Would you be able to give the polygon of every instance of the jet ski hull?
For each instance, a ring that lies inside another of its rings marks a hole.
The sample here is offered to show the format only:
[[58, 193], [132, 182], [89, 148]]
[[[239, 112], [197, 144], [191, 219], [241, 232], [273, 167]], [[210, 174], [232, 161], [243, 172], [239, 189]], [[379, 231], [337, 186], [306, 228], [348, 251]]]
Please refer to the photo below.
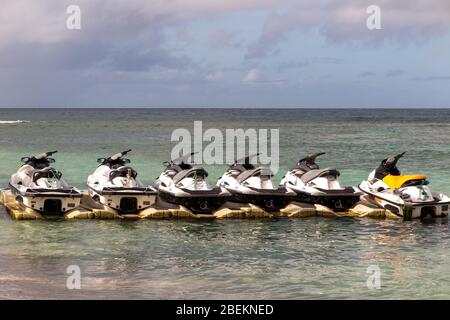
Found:
[[240, 192], [236, 190], [232, 190], [228, 189], [232, 195], [231, 201], [233, 202], [246, 203], [255, 205], [259, 207], [268, 212], [276, 212], [283, 208], [287, 206], [291, 200], [291, 195], [289, 195], [285, 189], [267, 190], [254, 190], [253, 189], [254, 193], [250, 193]]
[[44, 215], [61, 215], [80, 206], [82, 195], [78, 190], [70, 189], [30, 189], [10, 184], [12, 193], [15, 197], [16, 201], [31, 209], [35, 210]]
[[438, 201], [440, 200], [417, 202], [412, 202], [404, 201], [398, 196], [398, 202], [380, 192], [373, 192], [360, 184], [359, 189], [364, 192], [369, 199], [374, 201], [381, 207], [392, 212], [394, 214], [405, 219], [421, 219], [428, 216], [435, 217], [444, 217], [448, 216], [450, 201], [444, 200]]
[[179, 189], [177, 193], [172, 192], [161, 187], [158, 190], [158, 195], [160, 199], [164, 201], [172, 204], [181, 205], [187, 208], [195, 214], [211, 214], [220, 207], [226, 202], [230, 200], [230, 195], [226, 193], [224, 194], [220, 189], [208, 191], [198, 190], [199, 191], [187, 190], [183, 190]]
[[343, 212], [348, 210], [354, 206], [360, 200], [361, 192], [356, 191], [351, 187], [339, 190], [334, 190], [314, 189], [315, 194], [296, 189], [292, 189], [297, 195], [290, 197], [294, 201], [315, 204], [319, 204], [327, 207], [336, 212]]
[[93, 200], [120, 213], [135, 213], [143, 210], [153, 205], [156, 201], [157, 192], [154, 190], [146, 188], [122, 188], [97, 190], [89, 186], [88, 185], [89, 194]]

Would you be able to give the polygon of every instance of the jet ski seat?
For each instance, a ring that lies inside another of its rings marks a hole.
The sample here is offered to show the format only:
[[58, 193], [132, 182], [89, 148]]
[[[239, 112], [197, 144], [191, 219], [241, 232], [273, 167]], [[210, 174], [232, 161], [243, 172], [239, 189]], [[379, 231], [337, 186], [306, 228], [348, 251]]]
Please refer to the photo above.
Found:
[[209, 176], [208, 175], [207, 171], [203, 168], [199, 166], [194, 166], [189, 169], [186, 169], [179, 172], [172, 178], [173, 183], [176, 184], [178, 183], [190, 175], [195, 172], [198, 175], [205, 177]]
[[317, 170], [319, 169], [318, 165], [308, 165], [303, 162], [299, 162], [292, 170], [301, 170], [305, 172], [307, 172], [313, 170]]
[[33, 167], [33, 168], [37, 170], [41, 170], [46, 168], [50, 166], [50, 163], [49, 159], [45, 158], [44, 159], [40, 159], [30, 160], [28, 164], [29, 165]]
[[34, 170], [32, 173], [32, 178], [34, 183], [36, 183], [39, 179], [44, 178], [56, 178], [57, 180], [61, 179], [62, 175], [63, 174], [59, 171], [55, 170], [55, 169], [50, 167], [46, 167], [46, 168], [39, 170]]
[[273, 174], [271, 170], [267, 168], [263, 167], [259, 167], [252, 170], [247, 170], [239, 174], [236, 179], [237, 179], [238, 182], [241, 183], [247, 179], [255, 175], [265, 175], [271, 177], [273, 177]]
[[131, 178], [135, 179], [137, 177], [137, 173], [135, 170], [130, 167], [126, 166], [123, 166], [116, 169], [111, 170], [109, 174], [109, 180], [111, 181], [117, 177], [127, 177], [129, 171], [131, 171]]
[[424, 175], [387, 175], [381, 180], [388, 185], [390, 189], [397, 189], [402, 187], [415, 185], [423, 183], [426, 179], [427, 177]]
[[316, 178], [321, 177], [327, 175], [333, 175], [337, 177], [341, 174], [340, 173], [337, 169], [333, 168], [326, 168], [322, 169], [319, 169], [311, 170], [303, 174], [300, 178], [302, 182], [306, 184], [307, 183], [315, 179]]
[[250, 170], [256, 169], [255, 168], [255, 166], [251, 164], [244, 164], [239, 163], [235, 164], [229, 169], [237, 171], [240, 173]]
[[179, 163], [181, 164], [174, 164], [167, 168], [167, 170], [175, 171], [177, 173], [182, 172], [180, 171], [191, 169], [193, 166], [189, 164], [183, 163]]

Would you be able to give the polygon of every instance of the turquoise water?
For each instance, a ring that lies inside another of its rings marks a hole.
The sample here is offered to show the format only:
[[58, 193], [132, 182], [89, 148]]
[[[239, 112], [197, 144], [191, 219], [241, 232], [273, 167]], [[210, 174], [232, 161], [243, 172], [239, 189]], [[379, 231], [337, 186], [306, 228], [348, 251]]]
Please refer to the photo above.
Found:
[[[282, 299], [305, 298], [450, 298], [450, 238], [448, 221], [408, 222], [345, 218], [336, 219], [314, 218], [292, 220], [244, 221], [143, 221], [129, 222], [107, 221], [11, 221], [6, 214], [0, 214], [0, 298], [271, 298]], [[449, 132], [450, 110], [189, 110], [103, 110], [20, 110], [0, 110], [0, 185], [6, 186], [10, 175], [17, 169], [19, 157], [58, 148], [57, 165], [69, 182], [83, 188], [86, 178], [96, 167], [96, 159], [132, 147], [132, 163], [144, 181], [151, 182], [162, 170], [161, 162], [169, 157], [171, 147], [170, 136], [174, 129], [184, 127], [192, 130], [194, 120], [203, 120], [203, 128], [280, 128], [280, 169], [275, 178], [279, 180], [286, 170], [303, 154], [320, 151], [328, 152], [320, 162], [323, 166], [334, 166], [340, 169], [342, 182], [356, 185], [388, 154], [407, 151], [399, 166], [405, 172], [421, 172], [428, 175], [432, 188], [450, 194], [450, 137]], [[82, 290], [67, 290], [66, 285], [66, 267], [79, 264], [82, 274]], [[378, 265], [381, 271], [381, 290], [369, 290], [366, 285], [366, 270], [369, 265]], [[222, 174], [227, 166], [206, 166], [213, 181]], [[15, 120], [27, 120], [22, 123], [4, 123]]]

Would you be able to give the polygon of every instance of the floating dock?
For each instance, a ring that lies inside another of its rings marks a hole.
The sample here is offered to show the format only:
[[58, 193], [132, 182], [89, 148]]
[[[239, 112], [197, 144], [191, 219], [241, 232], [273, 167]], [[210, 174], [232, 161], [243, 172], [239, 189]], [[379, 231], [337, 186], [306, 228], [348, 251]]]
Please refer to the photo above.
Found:
[[[326, 217], [365, 217], [381, 219], [389, 218], [400, 219], [396, 215], [367, 201], [362, 201], [356, 204], [353, 208], [346, 212], [335, 212], [324, 206], [317, 204], [311, 204], [296, 202], [292, 202], [284, 208], [277, 212], [267, 212], [255, 205], [238, 203], [228, 202], [211, 214], [194, 214], [188, 209], [182, 206], [170, 204], [162, 201], [158, 199], [157, 203], [151, 207], [134, 214], [121, 214], [116, 210], [103, 206], [95, 201], [85, 192], [82, 199], [80, 207], [70, 211], [59, 217], [70, 220], [77, 219], [110, 219], [127, 220], [150, 219], [269, 219], [285, 217], [286, 218], [302, 218], [315, 216]], [[10, 190], [2, 190], [0, 196], [0, 211], [6, 211], [14, 220], [33, 220], [53, 218], [54, 217], [44, 216], [37, 211], [26, 207], [16, 201]]]

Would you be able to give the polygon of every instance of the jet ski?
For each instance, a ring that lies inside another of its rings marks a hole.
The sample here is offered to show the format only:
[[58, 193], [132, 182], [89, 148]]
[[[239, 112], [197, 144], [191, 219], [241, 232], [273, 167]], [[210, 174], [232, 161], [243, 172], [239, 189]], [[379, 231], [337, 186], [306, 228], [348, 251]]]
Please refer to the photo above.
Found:
[[226, 188], [232, 195], [232, 202], [246, 203], [250, 203], [260, 207], [264, 210], [270, 212], [275, 212], [286, 206], [290, 201], [290, 196], [294, 195], [283, 187], [276, 188], [272, 179], [274, 175], [269, 168], [261, 167], [257, 167], [250, 163], [251, 159], [256, 158], [260, 153], [241, 158], [233, 163], [217, 182], [218, 186]]
[[154, 204], [156, 200], [157, 192], [151, 186], [145, 185], [137, 178], [137, 173], [133, 168], [127, 165], [131, 162], [129, 159], [123, 158], [132, 150], [131, 149], [116, 154], [107, 158], [100, 158], [96, 160], [100, 164], [94, 172], [88, 177], [87, 184], [90, 196], [97, 202], [105, 206], [116, 210], [120, 213], [134, 213], [142, 210]]
[[346, 187], [342, 187], [338, 179], [340, 172], [334, 168], [328, 168], [320, 169], [316, 161], [317, 157], [326, 154], [322, 152], [313, 154], [299, 160], [295, 167], [288, 171], [281, 181], [280, 185], [285, 187], [287, 190], [295, 192], [296, 195], [291, 198], [295, 201], [323, 205], [337, 212], [346, 211], [354, 206], [360, 199], [362, 192], [355, 188], [350, 186]]
[[190, 210], [195, 214], [210, 214], [215, 210], [228, 201], [231, 195], [226, 189], [210, 184], [207, 179], [208, 173], [204, 168], [188, 162], [189, 158], [196, 153], [191, 153], [171, 161], [167, 161], [163, 163], [166, 167], [154, 184], [154, 186], [158, 191], [159, 198], [164, 201], [170, 203], [184, 206]]
[[384, 159], [378, 167], [369, 174], [367, 181], [363, 181], [359, 186], [360, 190], [367, 194], [369, 199], [375, 202], [382, 207], [405, 219], [418, 218], [423, 218], [427, 216], [438, 217], [448, 216], [450, 200], [446, 195], [438, 192], [432, 192], [428, 185], [429, 183], [426, 176], [421, 174], [409, 175], [403, 175], [397, 167], [398, 160], [404, 156], [405, 152], [403, 153]]
[[21, 158], [22, 165], [15, 174], [12, 175], [9, 183], [12, 193], [15, 197], [16, 201], [45, 215], [55, 215], [62, 214], [79, 206], [82, 196], [81, 192], [76, 188], [68, 184], [62, 177], [62, 173], [51, 166], [55, 161], [51, 156], [58, 151], [52, 151], [33, 156]]

